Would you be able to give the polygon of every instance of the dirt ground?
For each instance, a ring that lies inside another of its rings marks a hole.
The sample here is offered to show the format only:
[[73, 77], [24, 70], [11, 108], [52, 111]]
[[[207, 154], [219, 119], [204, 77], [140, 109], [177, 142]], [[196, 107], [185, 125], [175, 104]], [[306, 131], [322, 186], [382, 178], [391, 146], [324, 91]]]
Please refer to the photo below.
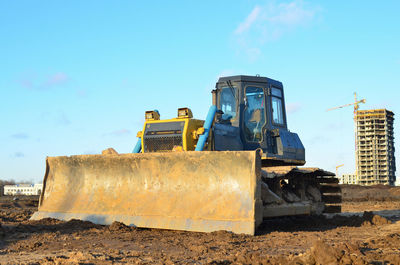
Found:
[[316, 217], [291, 217], [268, 220], [263, 223], [256, 236], [238, 235], [223, 231], [211, 233], [204, 233], [151, 229], [132, 228], [116, 222], [109, 226], [96, 225], [92, 223], [73, 220], [66, 222], [49, 219], [37, 221], [28, 221], [37, 206], [37, 198], [21, 197], [16, 200], [11, 197], [0, 197], [0, 264], [176, 264], [357, 264], [400, 264], [400, 187], [394, 188], [378, 186], [370, 188], [346, 185], [342, 187], [344, 201], [342, 214]]

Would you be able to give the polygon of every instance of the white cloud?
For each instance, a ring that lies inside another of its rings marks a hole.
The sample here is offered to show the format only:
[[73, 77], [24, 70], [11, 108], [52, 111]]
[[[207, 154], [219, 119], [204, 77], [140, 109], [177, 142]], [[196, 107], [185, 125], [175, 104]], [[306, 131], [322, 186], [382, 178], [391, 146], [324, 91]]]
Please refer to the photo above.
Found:
[[32, 89], [34, 86], [33, 81], [27, 78], [22, 78], [24, 79], [19, 80], [20, 85], [25, 88], [30, 89]]
[[292, 103], [290, 102], [286, 104], [286, 108], [287, 114], [292, 114], [297, 112], [301, 110], [302, 106], [300, 103], [296, 102]]
[[67, 84], [70, 80], [70, 79], [67, 74], [66, 74], [62, 72], [56, 72], [44, 78], [36, 78], [38, 77], [34, 74], [30, 73], [24, 75], [18, 82], [22, 87], [33, 90], [43, 90], [52, 88], [60, 86]]
[[40, 119], [45, 122], [47, 123], [51, 123], [53, 125], [62, 126], [66, 126], [71, 124], [71, 122], [67, 115], [62, 111], [61, 110], [59, 111], [54, 111], [48, 112], [50, 111], [42, 112], [40, 115]]
[[258, 6], [257, 5], [247, 17], [245, 21], [239, 24], [239, 25], [235, 31], [236, 34], [241, 34], [249, 29], [259, 16], [261, 8]]
[[266, 5], [258, 6], [260, 5], [255, 6], [246, 18], [237, 27], [234, 31], [234, 38], [240, 53], [244, 53], [250, 61], [255, 61], [261, 54], [261, 48], [268, 42], [277, 40], [282, 36], [302, 26], [305, 26], [313, 21], [319, 9], [318, 7], [310, 6], [306, 2], [299, 0], [295, 0], [285, 3], [278, 3], [275, 1], [267, 1]]
[[50, 86], [60, 85], [65, 83], [68, 82], [68, 77], [65, 73], [61, 72], [59, 72], [52, 75], [47, 79], [43, 85], [46, 87], [52, 87]]
[[65, 113], [61, 112], [61, 114], [60, 112], [57, 118], [57, 122], [60, 126], [61, 125], [65, 126], [71, 124], [71, 122], [68, 117], [67, 117]]
[[78, 97], [82, 98], [86, 98], [88, 95], [87, 96], [87, 91], [84, 89], [78, 89], [76, 93], [77, 93]]
[[276, 24], [289, 26], [293, 27], [307, 23], [312, 20], [315, 14], [315, 10], [311, 9], [307, 10], [304, 3], [301, 1], [294, 1], [289, 3], [282, 3], [276, 6], [272, 6], [270, 13], [276, 12], [275, 14], [266, 19]]
[[16, 158], [20, 158], [25, 157], [25, 154], [21, 152], [15, 152], [13, 156]]
[[20, 132], [21, 133], [16, 133], [10, 136], [13, 138], [18, 139], [25, 139], [29, 138], [28, 134]]

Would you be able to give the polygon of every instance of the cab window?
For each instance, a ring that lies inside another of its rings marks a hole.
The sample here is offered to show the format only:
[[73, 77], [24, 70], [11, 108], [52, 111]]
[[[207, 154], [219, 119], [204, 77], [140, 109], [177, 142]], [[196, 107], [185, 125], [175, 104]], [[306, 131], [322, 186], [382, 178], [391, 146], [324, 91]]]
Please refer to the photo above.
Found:
[[246, 88], [245, 92], [246, 96], [246, 108], [244, 113], [244, 117], [245, 137], [247, 141], [252, 142], [258, 142], [262, 141], [262, 129], [265, 123], [265, 100], [263, 88], [250, 86]]
[[272, 87], [271, 90], [272, 115], [273, 121], [276, 124], [283, 125], [284, 123], [283, 113], [282, 98], [282, 92], [280, 89]]
[[235, 96], [236, 94], [236, 90], [237, 90], [235, 86], [227, 86], [221, 88], [220, 99], [220, 110], [224, 111], [223, 118], [223, 119], [228, 120], [233, 119], [236, 117], [237, 113], [237, 104]]

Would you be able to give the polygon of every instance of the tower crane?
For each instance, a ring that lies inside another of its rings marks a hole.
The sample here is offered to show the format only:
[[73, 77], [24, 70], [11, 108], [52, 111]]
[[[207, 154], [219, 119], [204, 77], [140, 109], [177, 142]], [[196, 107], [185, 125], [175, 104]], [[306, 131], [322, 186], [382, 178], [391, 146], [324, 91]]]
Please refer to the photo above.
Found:
[[[354, 102], [340, 106], [331, 108], [326, 110], [327, 111], [329, 111], [353, 105], [354, 107], [353, 116], [354, 122], [355, 140], [355, 161], [356, 163], [355, 170], [356, 168], [355, 173], [358, 180], [358, 171], [357, 166], [358, 164], [357, 159], [358, 161], [357, 154], [357, 121], [356, 119], [357, 111], [359, 108], [361, 103], [366, 103], [366, 99], [357, 100], [357, 95], [355, 91], [354, 94]], [[336, 169], [337, 170], [338, 166]]]
[[354, 105], [354, 119], [355, 121], [357, 110], [359, 109], [359, 105], [362, 103], [366, 103], [366, 99], [357, 100], [357, 95], [355, 91], [354, 94], [354, 102], [352, 103], [347, 104], [340, 106], [331, 108], [326, 110], [327, 111], [329, 111], [345, 107], [349, 106]]
[[339, 164], [341, 165], [336, 166], [336, 176], [338, 176], [338, 169], [343, 166], [345, 165], [343, 164]]

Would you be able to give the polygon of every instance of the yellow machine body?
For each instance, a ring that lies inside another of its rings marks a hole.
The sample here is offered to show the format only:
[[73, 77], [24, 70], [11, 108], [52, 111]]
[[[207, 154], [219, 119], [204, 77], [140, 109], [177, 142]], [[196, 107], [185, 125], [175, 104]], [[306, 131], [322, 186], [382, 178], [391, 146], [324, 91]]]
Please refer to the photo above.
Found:
[[[143, 129], [137, 136], [141, 138], [141, 145], [142, 147], [146, 146], [143, 135], [147, 133], [147, 129], [153, 124], [161, 125], [163, 124], [167, 125], [171, 123], [177, 123], [181, 124], [181, 129], [179, 131], [173, 132], [169, 129], [165, 130], [158, 130], [153, 132], [154, 136], [161, 137], [168, 135], [172, 133], [180, 134], [182, 138], [182, 144], [177, 146], [172, 150], [167, 148], [163, 150], [157, 148], [157, 152], [183, 151], [192, 151], [195, 149], [199, 134], [197, 133], [202, 131], [201, 130], [205, 120], [194, 119], [190, 117], [185, 117], [181, 118], [177, 118], [161, 120], [146, 120], [144, 124]], [[143, 153], [145, 152], [145, 148], [142, 148], [141, 152]], [[208, 147], [204, 150], [210, 150]]]

